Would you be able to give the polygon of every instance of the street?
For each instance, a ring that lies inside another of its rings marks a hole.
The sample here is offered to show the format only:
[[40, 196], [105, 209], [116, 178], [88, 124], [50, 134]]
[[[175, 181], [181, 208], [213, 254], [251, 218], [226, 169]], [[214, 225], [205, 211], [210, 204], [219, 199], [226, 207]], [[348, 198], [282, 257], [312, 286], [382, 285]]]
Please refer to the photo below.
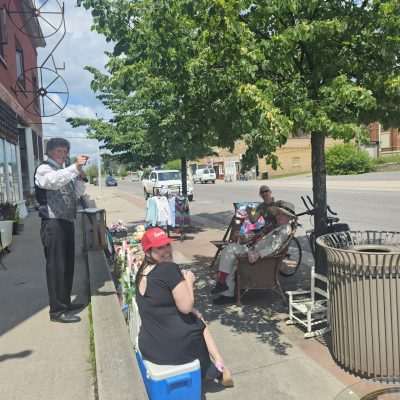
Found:
[[[381, 172], [354, 176], [328, 177], [328, 202], [332, 209], [337, 212], [342, 222], [348, 223], [353, 230], [400, 230], [400, 172]], [[191, 215], [202, 217], [222, 225], [228, 225], [232, 212], [232, 202], [245, 201], [258, 201], [258, 188], [262, 183], [270, 186], [276, 199], [280, 199], [295, 203], [297, 213], [304, 211], [304, 207], [299, 196], [308, 194], [312, 198], [312, 189], [311, 176], [306, 175], [265, 181], [252, 181], [232, 183], [217, 182], [216, 184], [194, 184], [194, 200], [191, 204]], [[123, 191], [142, 199], [144, 204], [143, 190], [141, 182], [131, 182], [127, 180], [119, 181], [119, 190]], [[309, 229], [311, 224], [310, 218], [306, 216], [299, 219], [305, 229]]]

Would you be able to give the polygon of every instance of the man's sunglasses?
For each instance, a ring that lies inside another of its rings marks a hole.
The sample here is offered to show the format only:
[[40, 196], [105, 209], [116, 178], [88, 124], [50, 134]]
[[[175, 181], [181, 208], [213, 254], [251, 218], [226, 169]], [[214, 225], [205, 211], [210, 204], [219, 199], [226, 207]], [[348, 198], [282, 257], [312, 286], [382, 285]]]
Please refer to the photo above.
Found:
[[272, 191], [269, 190], [265, 190], [267, 191], [262, 191], [261, 194], [269, 193]]

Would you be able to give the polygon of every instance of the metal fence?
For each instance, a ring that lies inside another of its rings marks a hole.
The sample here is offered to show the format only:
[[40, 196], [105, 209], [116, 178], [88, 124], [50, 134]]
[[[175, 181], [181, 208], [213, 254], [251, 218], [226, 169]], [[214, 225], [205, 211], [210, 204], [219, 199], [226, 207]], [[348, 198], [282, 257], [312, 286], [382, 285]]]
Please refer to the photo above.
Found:
[[327, 256], [330, 299], [331, 341], [330, 350], [337, 363], [350, 372], [359, 376], [369, 378], [386, 377], [390, 378], [400, 376], [400, 232], [391, 232], [367, 231], [363, 232], [341, 232], [322, 236], [316, 241], [325, 251]]

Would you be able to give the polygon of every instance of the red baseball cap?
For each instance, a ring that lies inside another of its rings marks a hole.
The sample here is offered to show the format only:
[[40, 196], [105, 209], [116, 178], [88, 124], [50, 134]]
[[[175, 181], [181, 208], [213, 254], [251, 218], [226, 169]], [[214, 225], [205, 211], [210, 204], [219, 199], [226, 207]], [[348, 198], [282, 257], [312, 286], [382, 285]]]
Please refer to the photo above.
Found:
[[143, 236], [141, 241], [142, 247], [145, 252], [151, 249], [152, 248], [158, 248], [167, 245], [171, 243], [171, 239], [168, 236], [162, 229], [158, 228], [153, 228], [148, 230], [147, 230]]

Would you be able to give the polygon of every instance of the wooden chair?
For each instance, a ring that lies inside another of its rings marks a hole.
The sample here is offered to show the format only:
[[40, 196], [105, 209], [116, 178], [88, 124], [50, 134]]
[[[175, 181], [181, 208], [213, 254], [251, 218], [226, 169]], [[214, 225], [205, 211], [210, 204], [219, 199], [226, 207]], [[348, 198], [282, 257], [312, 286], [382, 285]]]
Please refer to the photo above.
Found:
[[217, 249], [217, 250], [212, 261], [209, 268], [213, 268], [217, 260], [220, 253], [226, 245], [233, 241], [233, 239], [237, 231], [240, 230], [240, 224], [237, 228], [235, 222], [235, 214], [232, 218], [230, 223], [224, 235], [222, 240], [218, 241], [210, 241], [210, 243], [214, 245]]
[[242, 296], [249, 290], [254, 289], [259, 289], [266, 290], [270, 289], [276, 292], [286, 304], [287, 300], [279, 281], [279, 271], [283, 260], [286, 256], [287, 251], [287, 247], [285, 247], [284, 251], [277, 255], [262, 258], [251, 264], [249, 261], [247, 256], [239, 258], [238, 267], [236, 275], [236, 300], [238, 305], [240, 305]]
[[[327, 277], [315, 272], [315, 267], [313, 266], [311, 270], [311, 288], [309, 291], [299, 290], [286, 292], [289, 297], [289, 319], [286, 323], [289, 325], [297, 323], [305, 327], [307, 331], [304, 335], [305, 338], [316, 337], [314, 336], [322, 335], [329, 331], [329, 309], [328, 311], [329, 302], [328, 281]], [[314, 330], [315, 327], [325, 323], [328, 325], [321, 329]], [[321, 298], [317, 300], [316, 295], [317, 293]]]

